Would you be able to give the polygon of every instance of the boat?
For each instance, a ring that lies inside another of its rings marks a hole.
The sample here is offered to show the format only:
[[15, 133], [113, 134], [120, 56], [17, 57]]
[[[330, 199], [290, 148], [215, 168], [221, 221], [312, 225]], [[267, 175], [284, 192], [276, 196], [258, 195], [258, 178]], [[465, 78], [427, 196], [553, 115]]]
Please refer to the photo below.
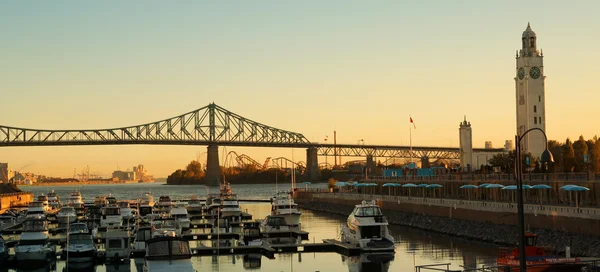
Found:
[[170, 197], [168, 196], [160, 196], [159, 199], [158, 203], [156, 203], [156, 210], [160, 213], [165, 214], [169, 214], [174, 205]]
[[74, 233], [90, 233], [90, 231], [86, 223], [73, 223], [69, 225], [69, 228], [68, 232], [69, 234]]
[[195, 271], [191, 259], [192, 255], [190, 249], [189, 242], [183, 238], [177, 236], [173, 233], [166, 232], [162, 235], [150, 239], [147, 243], [146, 254], [144, 260], [144, 271], [149, 272], [190, 271]]
[[192, 196], [190, 200], [189, 199], [188, 204], [186, 208], [189, 214], [190, 213], [198, 214], [202, 213], [203, 207], [203, 205], [200, 200], [197, 196]]
[[49, 199], [47, 195], [42, 194], [37, 197], [37, 202], [42, 202], [44, 207], [46, 210], [50, 210], [51, 209], [49, 205]]
[[290, 192], [278, 192], [275, 196], [271, 198], [271, 215], [283, 216], [287, 224], [291, 226], [300, 226], [300, 220], [301, 212], [298, 211], [298, 205], [296, 204], [291, 196]]
[[48, 228], [48, 223], [45, 217], [39, 216], [37, 217], [28, 217], [23, 223], [22, 232], [19, 241], [14, 250], [17, 262], [23, 264], [34, 262], [46, 262], [53, 257], [56, 251], [56, 245], [49, 243]]
[[143, 194], [139, 201], [142, 204], [146, 204], [150, 206], [154, 206], [155, 204], [154, 198], [151, 192], [147, 192]]
[[92, 236], [89, 232], [70, 232], [67, 236], [67, 247], [63, 251], [63, 255], [60, 259], [66, 259], [70, 263], [92, 262], [96, 259], [97, 249], [94, 240]]
[[120, 209], [120, 212], [123, 220], [130, 220], [134, 218], [132, 208], [131, 210], [130, 203], [127, 201], [120, 201], [119, 200], [118, 205]]
[[[527, 232], [525, 235], [526, 244], [527, 268], [527, 272], [556, 272], [561, 271], [570, 272], [581, 271], [585, 264], [581, 263], [579, 258], [563, 258], [551, 255], [551, 251], [550, 248], [537, 246], [537, 235], [531, 232]], [[498, 271], [506, 272], [511, 271], [518, 271], [520, 267], [519, 248], [499, 248], [498, 251], [497, 266], [509, 266], [511, 270], [503, 268], [499, 268]]]
[[288, 225], [283, 216], [267, 215], [266, 219], [262, 220], [259, 226], [261, 232], [264, 238], [264, 240], [271, 244], [294, 244], [300, 242], [299, 238], [294, 236], [290, 236], [282, 237], [282, 235], [275, 235], [271, 238], [272, 234], [285, 233], [289, 233], [293, 231], [299, 231], [298, 227]]
[[151, 223], [154, 230], [152, 235], [159, 234], [157, 235], [162, 235], [161, 233], [165, 231], [169, 231], [173, 232], [177, 235], [180, 236], [182, 232], [182, 227], [178, 220], [172, 217], [164, 217], [160, 218], [155, 218]]
[[228, 182], [225, 182], [221, 185], [220, 192], [221, 205], [220, 214], [221, 217], [228, 217], [241, 218], [242, 212], [237, 199], [237, 195], [232, 193], [230, 185]]
[[3, 265], [6, 261], [8, 259], [8, 255], [9, 249], [6, 245], [4, 238], [0, 235], [0, 265]]
[[46, 196], [48, 196], [48, 200], [50, 208], [53, 209], [58, 209], [62, 206], [61, 205], [60, 199], [57, 193], [53, 190]]
[[74, 222], [77, 221], [77, 216], [74, 208], [70, 206], [65, 206], [60, 209], [56, 216], [57, 219], [60, 224], [69, 224]]
[[71, 206], [77, 209], [78, 208], [82, 208], [84, 205], [81, 194], [79, 191], [72, 191], [70, 195], [67, 200], [67, 205]]
[[108, 197], [106, 197], [107, 204], [108, 203], [107, 205], [117, 205], [117, 201], [115, 197], [111, 195], [110, 193]]
[[188, 230], [190, 227], [190, 222], [191, 224], [190, 218], [189, 218], [187, 209], [182, 205], [177, 205], [176, 207], [171, 210], [171, 216], [177, 220], [178, 220], [182, 228], [182, 230]]
[[247, 246], [259, 246], [263, 245], [263, 242], [261, 233], [260, 228], [258, 225], [254, 224], [246, 224], [243, 229], [242, 244], [242, 245]]
[[139, 226], [135, 231], [135, 236], [132, 248], [133, 253], [134, 252], [145, 252], [146, 248], [146, 245], [147, 241], [151, 239], [152, 237], [153, 230], [151, 226]]
[[94, 200], [94, 206], [99, 207], [104, 207], [108, 205], [109, 204], [107, 198], [104, 196], [96, 196]]
[[207, 196], [206, 205], [206, 211], [207, 215], [215, 216], [219, 216], [219, 211], [221, 207], [221, 203], [220, 195], [218, 194], [210, 194]]
[[113, 263], [117, 263], [124, 259], [129, 259], [131, 251], [130, 242], [130, 232], [119, 228], [109, 227], [105, 234], [105, 255], [109, 262]]
[[44, 206], [43, 202], [39, 202], [35, 201], [36, 202], [29, 202], [27, 210], [25, 214], [27, 218], [28, 217], [36, 218], [39, 216], [45, 216], [48, 209], [48, 207]]
[[363, 200], [360, 204], [356, 205], [353, 211], [348, 218], [346, 224], [342, 224], [341, 235], [342, 242], [348, 243], [369, 251], [394, 251], [395, 249], [394, 239], [390, 234], [388, 228], [388, 221], [382, 214], [380, 208], [374, 200], [370, 201]]
[[101, 213], [102, 215], [100, 219], [100, 227], [118, 226], [122, 226], [122, 222], [123, 218], [122, 218], [119, 206], [113, 205], [115, 206], [106, 206], [101, 208]]

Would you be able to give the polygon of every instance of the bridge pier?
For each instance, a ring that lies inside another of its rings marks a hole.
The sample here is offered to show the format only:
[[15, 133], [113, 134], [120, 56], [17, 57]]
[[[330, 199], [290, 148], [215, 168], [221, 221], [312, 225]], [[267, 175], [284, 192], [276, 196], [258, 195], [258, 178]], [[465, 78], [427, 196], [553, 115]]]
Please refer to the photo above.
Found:
[[219, 164], [218, 145], [209, 145], [207, 148], [207, 160], [205, 180], [206, 185], [213, 186], [218, 186], [220, 183], [221, 173], [221, 169]]
[[315, 147], [308, 147], [307, 150], [306, 164], [305, 175], [308, 181], [318, 181], [320, 178], [320, 172], [318, 166], [318, 157], [317, 148]]

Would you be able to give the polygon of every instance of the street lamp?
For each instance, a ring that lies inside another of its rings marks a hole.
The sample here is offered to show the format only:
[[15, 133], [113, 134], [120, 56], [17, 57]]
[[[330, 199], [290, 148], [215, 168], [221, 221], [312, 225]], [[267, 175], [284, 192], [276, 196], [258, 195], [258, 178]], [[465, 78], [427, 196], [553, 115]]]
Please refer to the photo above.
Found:
[[515, 164], [517, 183], [518, 209], [519, 247], [520, 271], [526, 271], [526, 251], [525, 240], [524, 217], [523, 188], [522, 176], [521, 149], [521, 141], [525, 135], [531, 131], [535, 130], [539, 130], [543, 134], [545, 142], [546, 147], [542, 154], [540, 159], [542, 163], [554, 162], [552, 154], [548, 149], [548, 142], [547, 137], [545, 133], [542, 129], [538, 128], [533, 128], [528, 130], [520, 136], [515, 134], [516, 145]]
[[363, 146], [364, 146], [364, 139], [359, 139], [361, 140], [358, 140], [357, 144], [360, 144], [361, 141]]

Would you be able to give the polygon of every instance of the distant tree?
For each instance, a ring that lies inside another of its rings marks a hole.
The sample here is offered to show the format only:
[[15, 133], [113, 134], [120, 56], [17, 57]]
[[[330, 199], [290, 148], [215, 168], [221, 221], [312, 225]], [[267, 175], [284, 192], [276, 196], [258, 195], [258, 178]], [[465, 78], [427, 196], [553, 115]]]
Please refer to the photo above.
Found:
[[569, 138], [567, 138], [564, 145], [563, 146], [563, 150], [562, 154], [563, 158], [563, 170], [566, 172], [571, 172], [574, 170], [575, 164], [575, 156], [573, 144]]
[[553, 156], [554, 162], [549, 164], [548, 167], [548, 172], [554, 172], [561, 171], [563, 168], [563, 144], [555, 140], [550, 140], [548, 143], [548, 148], [550, 152], [551, 152]]
[[514, 163], [515, 151], [511, 151], [508, 153], [502, 153], [496, 154], [491, 157], [489, 161], [489, 164], [493, 167], [500, 167], [502, 172], [509, 173], [513, 173], [514, 171]]
[[194, 160], [195, 161], [191, 161], [186, 168], [185, 174], [186, 178], [201, 178], [203, 175], [202, 167], [200, 163], [199, 162]]
[[594, 143], [593, 147], [590, 152], [591, 158], [590, 163], [591, 161], [593, 171], [596, 172], [600, 172], [600, 140], [596, 135], [594, 138]]
[[575, 172], [578, 172], [586, 170], [586, 165], [587, 165], [584, 160], [584, 155], [585, 157], [588, 153], [588, 147], [586, 141], [585, 141], [583, 136], [580, 136], [578, 140], [573, 143], [574, 157], [575, 164], [574, 166]]

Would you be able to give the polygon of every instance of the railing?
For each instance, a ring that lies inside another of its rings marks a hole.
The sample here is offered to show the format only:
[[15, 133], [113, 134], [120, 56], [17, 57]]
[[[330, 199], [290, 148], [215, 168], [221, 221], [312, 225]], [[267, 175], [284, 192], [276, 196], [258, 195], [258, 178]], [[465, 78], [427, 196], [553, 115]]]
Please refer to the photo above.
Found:
[[[512, 174], [499, 174], [501, 173], [487, 174], [461, 173], [451, 174], [439, 174], [427, 176], [418, 176], [409, 174], [401, 176], [368, 176], [368, 180], [379, 181], [409, 181], [413, 182], [424, 181], [514, 181], [516, 177]], [[591, 172], [579, 172], [575, 173], [527, 173], [523, 174], [523, 181], [600, 181], [600, 174], [596, 174]], [[359, 178], [364, 179], [365, 175]]]
[[[415, 271], [418, 272], [432, 271], [453, 272], [518, 272], [520, 269], [516, 267], [511, 268], [510, 266], [506, 265], [488, 266], [484, 266], [480, 268], [466, 268], [458, 270], [450, 270], [450, 263], [441, 263], [439, 264], [435, 264], [423, 265], [415, 266]], [[582, 260], [577, 262], [552, 263], [554, 270], [552, 271], [562, 271], [561, 267], [565, 269], [568, 267], [572, 269], [573, 264], [579, 264], [583, 266], [581, 271], [598, 271], [600, 268], [598, 265], [600, 263], [600, 259], [591, 259], [587, 260]], [[547, 268], [547, 264], [531, 264], [527, 266], [527, 270], [538, 271], [537, 268], [541, 271], [541, 268]]]

